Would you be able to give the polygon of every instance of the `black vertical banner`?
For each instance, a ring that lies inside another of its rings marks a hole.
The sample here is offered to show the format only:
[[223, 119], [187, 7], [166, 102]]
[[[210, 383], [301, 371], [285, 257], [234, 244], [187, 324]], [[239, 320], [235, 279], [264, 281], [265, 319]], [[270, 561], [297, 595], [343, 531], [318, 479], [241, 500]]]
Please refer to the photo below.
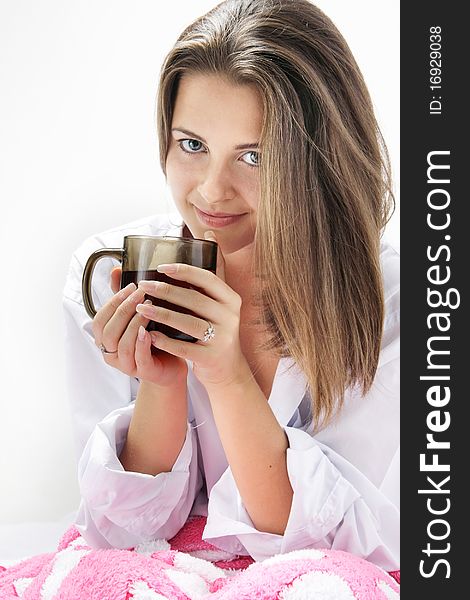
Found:
[[470, 276], [468, 265], [470, 236], [469, 195], [463, 184], [470, 171], [466, 163], [470, 154], [462, 141], [468, 137], [468, 112], [465, 108], [469, 57], [467, 23], [461, 3], [429, 1], [421, 4], [401, 3], [401, 194], [402, 320], [401, 433], [403, 449], [402, 458], [401, 595], [405, 598], [467, 598], [468, 553], [470, 490], [467, 481], [470, 434], [466, 408], [469, 402], [469, 393], [463, 377], [470, 375], [470, 354], [463, 344], [470, 330], [467, 317], [468, 280]]

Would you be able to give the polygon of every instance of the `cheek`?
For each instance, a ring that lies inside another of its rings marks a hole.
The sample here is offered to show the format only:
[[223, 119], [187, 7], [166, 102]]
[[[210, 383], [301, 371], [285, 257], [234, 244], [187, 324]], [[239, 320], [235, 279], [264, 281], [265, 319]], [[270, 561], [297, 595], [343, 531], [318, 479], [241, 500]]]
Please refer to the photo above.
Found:
[[250, 177], [244, 177], [240, 179], [239, 184], [239, 189], [243, 197], [252, 210], [257, 210], [260, 198], [260, 189], [259, 178], [257, 172]]
[[184, 196], [192, 188], [192, 182], [191, 171], [183, 166], [177, 159], [171, 151], [170, 151], [167, 157], [166, 164], [166, 180], [172, 192], [172, 194], [175, 200]]

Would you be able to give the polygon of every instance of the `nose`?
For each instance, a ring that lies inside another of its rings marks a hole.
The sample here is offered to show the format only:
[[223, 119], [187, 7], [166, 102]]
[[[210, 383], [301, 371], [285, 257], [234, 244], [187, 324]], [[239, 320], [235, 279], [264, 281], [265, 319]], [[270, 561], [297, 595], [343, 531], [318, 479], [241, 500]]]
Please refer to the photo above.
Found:
[[201, 175], [201, 179], [197, 189], [201, 196], [208, 205], [212, 205], [221, 202], [232, 199], [235, 194], [233, 183], [230, 176], [229, 168], [222, 163], [214, 163], [208, 165]]

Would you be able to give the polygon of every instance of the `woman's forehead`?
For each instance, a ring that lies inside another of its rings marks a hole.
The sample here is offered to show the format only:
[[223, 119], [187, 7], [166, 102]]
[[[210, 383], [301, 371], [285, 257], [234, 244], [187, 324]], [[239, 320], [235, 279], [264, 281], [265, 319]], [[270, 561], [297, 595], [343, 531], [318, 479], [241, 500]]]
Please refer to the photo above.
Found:
[[186, 74], [180, 80], [173, 113], [172, 128], [178, 128], [189, 129], [203, 137], [205, 132], [209, 137], [211, 132], [216, 131], [220, 128], [232, 130], [240, 139], [236, 144], [253, 143], [259, 141], [263, 118], [263, 106], [261, 96], [255, 86], [246, 84], [235, 84], [219, 75], [211, 74]]

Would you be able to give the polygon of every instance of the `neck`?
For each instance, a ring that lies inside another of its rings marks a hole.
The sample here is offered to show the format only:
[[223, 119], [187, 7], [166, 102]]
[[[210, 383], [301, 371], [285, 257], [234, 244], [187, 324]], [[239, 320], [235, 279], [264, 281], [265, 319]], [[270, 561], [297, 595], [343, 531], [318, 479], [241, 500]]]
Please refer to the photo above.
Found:
[[253, 260], [252, 247], [251, 245], [230, 253], [223, 253], [225, 264], [225, 277], [227, 284], [244, 298], [251, 290], [253, 283]]

